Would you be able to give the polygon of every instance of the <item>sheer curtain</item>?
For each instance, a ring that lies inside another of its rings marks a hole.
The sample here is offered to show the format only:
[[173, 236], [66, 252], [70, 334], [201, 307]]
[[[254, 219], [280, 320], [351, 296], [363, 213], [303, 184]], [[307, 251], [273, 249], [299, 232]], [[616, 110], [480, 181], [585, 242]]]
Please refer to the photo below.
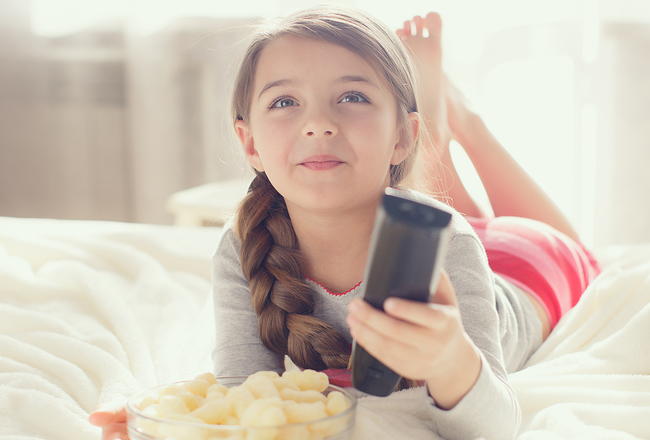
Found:
[[[101, 2], [76, 2], [72, 0], [0, 0], [0, 215], [113, 220], [170, 224], [171, 218], [163, 203], [171, 193], [207, 182], [242, 177], [245, 166], [232, 136], [228, 112], [229, 91], [237, 59], [255, 17], [280, 14], [289, 9], [319, 2], [286, 0], [229, 2], [188, 0], [172, 7], [145, 0]], [[411, 0], [395, 3], [364, 0], [343, 0], [336, 2], [361, 7], [396, 28], [407, 18], [436, 9], [443, 15], [444, 68], [475, 105], [497, 137], [544, 188], [576, 225], [587, 243], [595, 246], [650, 241], [650, 230], [645, 224], [650, 216], [650, 176], [644, 169], [650, 158], [650, 130], [645, 122], [650, 106], [649, 59], [650, 39], [650, 8], [644, 1], [570, 0], [539, 2], [458, 0], [454, 2]], [[454, 153], [467, 185], [485, 200], [470, 164], [458, 148]]]

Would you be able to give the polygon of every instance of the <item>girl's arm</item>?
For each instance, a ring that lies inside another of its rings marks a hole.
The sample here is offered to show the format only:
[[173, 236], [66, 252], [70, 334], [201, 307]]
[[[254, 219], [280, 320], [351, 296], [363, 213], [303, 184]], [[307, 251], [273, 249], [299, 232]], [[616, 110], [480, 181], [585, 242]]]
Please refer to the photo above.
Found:
[[440, 436], [447, 439], [485, 438], [501, 440], [515, 438], [520, 422], [520, 412], [515, 393], [508, 383], [502, 355], [495, 301], [494, 279], [481, 244], [463, 219], [455, 223], [462, 231], [456, 234], [452, 241], [445, 265], [451, 284], [441, 282], [432, 304], [408, 304], [404, 301], [394, 301], [392, 312], [389, 301], [386, 314], [367, 307], [351, 307], [349, 325], [358, 342], [374, 356], [398, 373], [411, 379], [426, 381], [428, 389], [436, 404], [430, 407], [431, 417]]
[[249, 285], [242, 272], [239, 256], [240, 243], [233, 230], [227, 224], [224, 228], [224, 233], [213, 258], [213, 289], [216, 331], [216, 344], [213, 353], [215, 376], [246, 376], [261, 370], [273, 370], [281, 374], [284, 370], [284, 357], [272, 352], [264, 346], [259, 337], [258, 328], [258, 318], [252, 307]]

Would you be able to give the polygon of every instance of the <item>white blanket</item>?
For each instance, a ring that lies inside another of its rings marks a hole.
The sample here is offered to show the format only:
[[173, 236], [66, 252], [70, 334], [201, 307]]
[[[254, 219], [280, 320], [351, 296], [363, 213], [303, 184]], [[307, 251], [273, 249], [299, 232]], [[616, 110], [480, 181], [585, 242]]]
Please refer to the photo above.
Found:
[[622, 259], [610, 265], [585, 292], [578, 305], [565, 316], [551, 335], [529, 361], [524, 369], [510, 376], [510, 380], [517, 393], [522, 409], [523, 419], [521, 439], [621, 439], [650, 438], [650, 255], [638, 259]]
[[[88, 424], [87, 416], [98, 404], [127, 397], [137, 391], [162, 383], [186, 379], [211, 369], [210, 351], [215, 337], [210, 290], [210, 258], [221, 232], [215, 228], [181, 228], [101, 222], [80, 222], [0, 218], [0, 439], [99, 439], [99, 429]], [[650, 438], [650, 305], [650, 247], [639, 250], [642, 258], [626, 261], [618, 255], [530, 361], [528, 368], [510, 377], [520, 399], [523, 415], [521, 439], [617, 439]], [[418, 417], [418, 411], [407, 391], [385, 399], [363, 398], [359, 404], [355, 439], [431, 439], [426, 422]]]
[[210, 290], [211, 275], [210, 256], [216, 246], [220, 231], [109, 223], [0, 219], [0, 437], [13, 435], [26, 439], [98, 439], [100, 431], [88, 423], [87, 418], [99, 403], [127, 397], [135, 392], [158, 384], [190, 378], [201, 372], [211, 371], [210, 351], [214, 340], [214, 330]]

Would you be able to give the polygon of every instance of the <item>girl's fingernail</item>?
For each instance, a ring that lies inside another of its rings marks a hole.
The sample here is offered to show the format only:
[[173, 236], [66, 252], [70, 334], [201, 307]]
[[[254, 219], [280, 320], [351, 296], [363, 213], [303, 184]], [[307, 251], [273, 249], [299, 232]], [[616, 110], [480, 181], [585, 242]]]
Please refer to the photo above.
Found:
[[385, 300], [383, 306], [385, 311], [386, 310], [394, 310], [396, 306], [396, 302], [394, 299], [390, 298], [389, 298]]

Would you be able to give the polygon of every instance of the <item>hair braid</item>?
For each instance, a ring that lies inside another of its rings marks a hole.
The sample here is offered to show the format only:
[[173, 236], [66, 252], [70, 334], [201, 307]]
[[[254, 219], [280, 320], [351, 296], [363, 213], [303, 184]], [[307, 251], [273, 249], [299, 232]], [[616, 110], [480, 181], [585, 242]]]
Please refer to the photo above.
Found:
[[343, 335], [325, 322], [313, 316], [314, 306], [313, 292], [304, 279], [297, 240], [283, 198], [273, 187], [264, 173], [259, 173], [251, 184], [247, 195], [239, 207], [237, 217], [237, 232], [242, 243], [240, 257], [243, 272], [250, 284], [251, 298], [254, 310], [259, 317], [258, 329], [261, 340], [268, 349], [280, 354], [288, 354], [294, 363], [302, 368], [322, 369], [329, 368], [345, 368], [349, 358], [349, 346]]

